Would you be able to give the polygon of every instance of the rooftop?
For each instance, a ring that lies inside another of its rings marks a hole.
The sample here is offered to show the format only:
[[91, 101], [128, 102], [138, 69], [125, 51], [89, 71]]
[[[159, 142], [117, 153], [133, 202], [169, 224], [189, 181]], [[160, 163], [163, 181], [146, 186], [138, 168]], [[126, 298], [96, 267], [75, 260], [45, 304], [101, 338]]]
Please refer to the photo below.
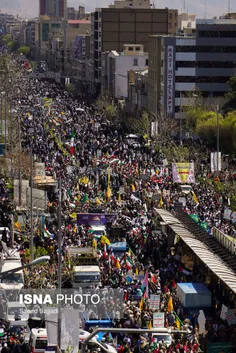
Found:
[[68, 20], [68, 24], [89, 24], [92, 22], [89, 20]]

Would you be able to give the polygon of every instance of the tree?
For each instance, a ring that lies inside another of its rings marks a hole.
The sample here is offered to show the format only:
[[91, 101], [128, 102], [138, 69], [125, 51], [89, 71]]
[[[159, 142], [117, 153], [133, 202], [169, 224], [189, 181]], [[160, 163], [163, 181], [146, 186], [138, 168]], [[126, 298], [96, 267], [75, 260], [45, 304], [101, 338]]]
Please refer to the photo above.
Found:
[[228, 82], [227, 82], [230, 88], [229, 92], [226, 93], [225, 96], [228, 100], [224, 107], [224, 112], [227, 113], [231, 111], [236, 110], [236, 76], [232, 76]]
[[28, 55], [30, 51], [30, 47], [26, 46], [22, 46], [18, 48], [17, 52], [20, 54], [26, 55], [27, 56]]

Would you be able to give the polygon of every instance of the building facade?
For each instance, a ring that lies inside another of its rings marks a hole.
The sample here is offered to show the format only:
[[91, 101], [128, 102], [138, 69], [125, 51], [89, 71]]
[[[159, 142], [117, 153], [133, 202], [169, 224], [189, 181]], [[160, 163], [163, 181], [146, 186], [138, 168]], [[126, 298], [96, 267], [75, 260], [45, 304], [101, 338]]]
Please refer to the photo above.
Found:
[[133, 69], [128, 71], [128, 89], [127, 108], [128, 112], [137, 114], [139, 116], [142, 111], [147, 108], [148, 98], [148, 71], [146, 68], [142, 70], [135, 70]]
[[126, 44], [122, 52], [120, 53], [114, 51], [102, 53], [102, 90], [109, 91], [112, 97], [116, 99], [127, 99], [128, 95], [128, 87], [127, 83], [128, 73], [129, 70], [135, 68], [136, 70], [146, 68], [148, 64], [148, 54], [143, 52], [143, 46], [139, 44], [138, 45]]
[[149, 93], [148, 106], [150, 111], [154, 113], [158, 112], [162, 103], [167, 114], [177, 118], [183, 117], [183, 107], [194, 103], [194, 98], [200, 91], [203, 98], [223, 96], [228, 91], [229, 87], [227, 83], [230, 77], [234, 74], [236, 66], [236, 49], [235, 45], [236, 27], [236, 20], [213, 19], [211, 20], [197, 20], [196, 25], [196, 37], [174, 37], [156, 36], [156, 38], [151, 38], [150, 41], [156, 41], [156, 46], [150, 47], [149, 54]]
[[40, 16], [44, 16], [46, 15], [52, 17], [65, 18], [63, 19], [67, 18], [67, 0], [40, 0], [39, 3], [39, 14]]
[[119, 52], [123, 51], [123, 47], [126, 43], [135, 44], [142, 44], [144, 47], [144, 51], [148, 50], [149, 35], [154, 34], [176, 34], [178, 11], [176, 10], [147, 8], [143, 9], [138, 8], [103, 8], [101, 9], [96, 9], [91, 18], [91, 57], [94, 73], [96, 89], [98, 94], [100, 92], [101, 84], [101, 53], [104, 52], [113, 50]]

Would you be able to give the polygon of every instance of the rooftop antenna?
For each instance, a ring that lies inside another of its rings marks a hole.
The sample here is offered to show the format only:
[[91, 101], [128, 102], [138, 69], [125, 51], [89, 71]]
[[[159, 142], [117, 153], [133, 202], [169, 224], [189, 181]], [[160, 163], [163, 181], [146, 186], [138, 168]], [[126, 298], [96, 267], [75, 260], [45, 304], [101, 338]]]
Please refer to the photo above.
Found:
[[186, 3], [185, 5], [185, 0], [183, 0], [183, 11], [185, 14], [185, 7]]
[[206, 19], [207, 9], [207, 0], [205, 0], [205, 8], [204, 19]]
[[228, 13], [231, 13], [231, 2], [232, 1], [228, 0]]

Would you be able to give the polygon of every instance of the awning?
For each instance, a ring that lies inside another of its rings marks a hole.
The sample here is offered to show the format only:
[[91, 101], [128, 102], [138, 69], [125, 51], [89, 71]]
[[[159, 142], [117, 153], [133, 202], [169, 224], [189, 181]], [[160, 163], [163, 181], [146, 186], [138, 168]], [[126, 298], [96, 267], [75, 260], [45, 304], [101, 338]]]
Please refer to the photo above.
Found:
[[207, 267], [221, 280], [231, 289], [234, 294], [236, 294], [236, 275], [221, 259], [221, 258], [210, 251], [205, 244], [200, 241], [190, 232], [186, 229], [182, 222], [181, 222], [169, 212], [165, 210], [161, 209], [154, 209], [157, 213], [168, 226], [188, 245], [199, 258], [200, 260], [204, 262]]

